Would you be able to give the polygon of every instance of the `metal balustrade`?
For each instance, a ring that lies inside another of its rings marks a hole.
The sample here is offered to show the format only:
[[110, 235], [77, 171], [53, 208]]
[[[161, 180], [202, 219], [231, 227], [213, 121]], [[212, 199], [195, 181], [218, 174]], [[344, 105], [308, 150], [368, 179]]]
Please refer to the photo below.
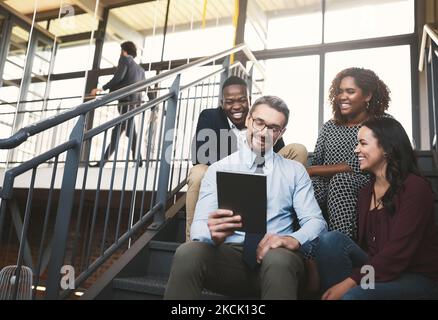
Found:
[[[264, 80], [264, 70], [245, 45], [243, 44], [210, 57], [203, 58], [97, 98], [23, 128], [9, 138], [0, 140], [0, 149], [16, 149], [34, 137], [44, 134], [69, 122], [75, 122], [67, 138], [55, 140], [56, 146], [6, 170], [0, 194], [0, 266], [4, 266], [11, 255], [16, 256], [16, 271], [25, 266], [33, 270], [33, 298], [57, 299], [70, 297], [77, 288], [85, 285], [87, 281], [109, 259], [124, 251], [146, 230], [159, 230], [165, 221], [165, 210], [176, 201], [185, 184], [191, 163], [190, 150], [199, 112], [207, 108], [214, 108], [219, 104], [221, 83], [230, 75], [235, 74], [247, 79], [252, 96], [261, 94], [260, 81], [253, 80], [252, 71], [257, 67]], [[141, 92], [152, 86], [161, 88], [156, 98], [104, 122], [95, 122], [90, 130], [85, 130], [86, 117], [119, 99], [137, 92]], [[116, 135], [114, 156], [106, 162], [102, 160], [113, 129]], [[230, 56], [238, 53], [246, 58], [248, 69], [238, 62], [229, 65]], [[75, 273], [74, 289], [64, 279], [71, 265]], [[14, 188], [14, 182], [30, 176], [25, 189]], [[121, 136], [122, 126], [131, 131], [126, 139]], [[135, 128], [137, 136], [135, 151], [131, 151]], [[17, 202], [18, 195], [27, 195], [26, 203]], [[37, 188], [41, 180], [48, 185], [42, 190]], [[45, 292], [37, 292], [37, 288], [42, 286], [46, 288]], [[97, 160], [98, 167], [90, 167]]]
[[422, 72], [426, 66], [427, 88], [429, 108], [429, 126], [431, 149], [438, 153], [438, 29], [429, 24], [424, 25], [419, 64], [419, 71]]

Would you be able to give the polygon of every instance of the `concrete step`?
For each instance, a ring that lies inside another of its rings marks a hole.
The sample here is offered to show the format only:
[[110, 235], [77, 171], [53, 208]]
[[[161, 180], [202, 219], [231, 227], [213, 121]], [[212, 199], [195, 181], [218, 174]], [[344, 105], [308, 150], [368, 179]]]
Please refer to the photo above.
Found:
[[149, 245], [149, 255], [148, 264], [145, 269], [146, 274], [161, 277], [168, 277], [170, 273], [173, 257], [176, 250], [181, 244], [176, 242], [155, 241], [151, 241]]
[[438, 169], [436, 156], [433, 151], [415, 151], [416, 156], [417, 158], [418, 168], [422, 171], [434, 171]]
[[[142, 277], [119, 278], [113, 279], [113, 287], [116, 299], [150, 299], [154, 300], [163, 298], [168, 279], [167, 277], [153, 276], [144, 276]], [[227, 296], [220, 295], [207, 290], [203, 290], [201, 296], [201, 300], [220, 300], [227, 299]]]

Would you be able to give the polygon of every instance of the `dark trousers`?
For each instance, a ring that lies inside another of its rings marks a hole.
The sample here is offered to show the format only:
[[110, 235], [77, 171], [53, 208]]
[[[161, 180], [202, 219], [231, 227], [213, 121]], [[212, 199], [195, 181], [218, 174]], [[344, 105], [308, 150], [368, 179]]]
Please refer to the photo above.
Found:
[[182, 299], [200, 299], [202, 289], [205, 288], [230, 297], [260, 297], [264, 299], [297, 299], [299, 285], [305, 278], [304, 261], [300, 253], [281, 248], [268, 250], [258, 270], [251, 270], [243, 263], [242, 254], [243, 249], [241, 245], [224, 244], [217, 246], [200, 242], [188, 242], [181, 245], [177, 250], [175, 254], [171, 271], [164, 298], [169, 300]]
[[[124, 132], [127, 137], [131, 139], [131, 146], [132, 158], [134, 159], [136, 158], [135, 151], [136, 151], [137, 135], [134, 122], [134, 119], [130, 119], [114, 127], [111, 132], [111, 138], [110, 143], [107, 148], [104, 155], [103, 160], [108, 160], [113, 153], [115, 149], [117, 143], [117, 139]], [[127, 100], [120, 100], [117, 108], [120, 114], [124, 114], [140, 105], [140, 102], [141, 96], [139, 97], [134, 97]], [[132, 138], [131, 135], [131, 128], [132, 130]]]
[[[364, 251], [346, 235], [337, 231], [331, 231], [320, 236], [316, 251], [316, 259], [321, 283], [321, 287], [323, 291], [344, 280], [352, 274], [353, 268], [360, 267], [368, 260], [368, 254]], [[376, 282], [374, 289], [370, 288], [363, 288], [360, 284], [346, 292], [342, 299], [345, 300], [382, 300], [389, 299], [393, 300], [412, 299], [438, 299], [438, 282], [424, 276], [418, 273], [402, 273], [398, 278], [387, 282]]]

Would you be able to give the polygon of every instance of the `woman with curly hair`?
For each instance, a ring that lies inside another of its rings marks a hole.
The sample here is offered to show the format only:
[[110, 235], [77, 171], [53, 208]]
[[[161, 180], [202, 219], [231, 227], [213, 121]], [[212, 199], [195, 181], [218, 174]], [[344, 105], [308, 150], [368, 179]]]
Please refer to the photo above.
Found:
[[360, 190], [358, 199], [359, 235], [357, 244], [344, 234], [337, 231], [331, 231], [320, 236], [316, 251], [316, 262], [323, 294], [322, 299], [342, 299], [346, 300], [367, 299], [438, 299], [438, 231], [434, 221], [434, 196], [430, 183], [419, 174], [414, 153], [407, 134], [399, 122], [390, 118], [375, 118], [364, 122], [358, 133], [358, 145], [355, 152], [360, 164], [360, 168], [371, 173], [371, 183]]
[[388, 104], [390, 100], [388, 87], [373, 71], [361, 68], [348, 68], [337, 74], [330, 87], [329, 99], [333, 109], [333, 118], [324, 124], [319, 134], [310, 167], [308, 167], [308, 172], [312, 180], [316, 198], [328, 221], [330, 230], [336, 230], [356, 239], [356, 209], [358, 190], [369, 182], [369, 176], [360, 171], [358, 160], [353, 151], [356, 145], [357, 134], [363, 122], [369, 119], [387, 116], [384, 111], [388, 109]]

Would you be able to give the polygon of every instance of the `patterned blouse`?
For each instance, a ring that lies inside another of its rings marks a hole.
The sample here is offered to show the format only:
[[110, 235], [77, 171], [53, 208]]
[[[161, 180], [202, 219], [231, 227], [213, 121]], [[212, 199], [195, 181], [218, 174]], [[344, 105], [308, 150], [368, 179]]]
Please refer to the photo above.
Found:
[[354, 150], [358, 144], [357, 137], [358, 132], [361, 126], [357, 125], [349, 127], [342, 125], [338, 125], [332, 120], [328, 120], [323, 126], [319, 135], [311, 162], [311, 165], [333, 165], [341, 163], [347, 163], [354, 173], [365, 174], [361, 172], [358, 159], [354, 152]]

